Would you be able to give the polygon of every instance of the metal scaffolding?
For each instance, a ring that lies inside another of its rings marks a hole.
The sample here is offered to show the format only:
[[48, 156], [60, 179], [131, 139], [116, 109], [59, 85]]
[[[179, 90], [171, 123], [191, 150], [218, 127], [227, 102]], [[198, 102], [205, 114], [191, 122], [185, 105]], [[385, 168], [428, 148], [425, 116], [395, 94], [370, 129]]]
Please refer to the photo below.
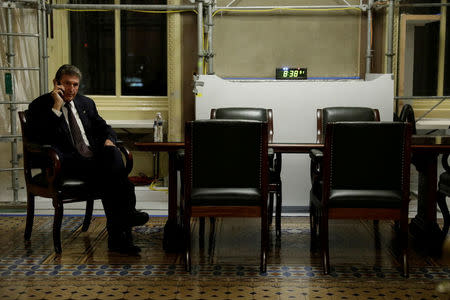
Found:
[[[15, 73], [25, 71], [39, 71], [39, 84], [41, 93], [48, 88], [44, 85], [45, 79], [46, 61], [45, 28], [43, 25], [45, 21], [45, 0], [40, 1], [6, 2], [2, 2], [2, 8], [6, 9], [6, 16], [7, 32], [0, 33], [1, 36], [7, 36], [6, 50], [7, 62], [7, 67], [0, 67], [0, 70], [5, 71], [5, 81], [7, 85], [7, 93], [9, 96], [9, 101], [0, 101], [0, 104], [9, 105], [10, 117], [10, 134], [0, 136], [0, 142], [11, 142], [11, 168], [0, 168], [0, 172], [11, 172], [11, 188], [13, 192], [13, 203], [18, 203], [18, 193], [20, 189], [18, 177], [18, 172], [24, 168], [19, 168], [19, 161], [21, 157], [18, 152], [18, 143], [21, 138], [17, 131], [17, 116], [18, 104], [27, 104], [31, 101], [17, 101], [16, 94], [15, 79]], [[16, 54], [14, 48], [14, 38], [18, 37], [37, 38], [39, 46], [39, 67], [28, 67], [16, 66], [15, 58]], [[17, 8], [29, 8], [36, 9], [36, 20], [38, 33], [25, 33], [13, 32], [13, 10]]]

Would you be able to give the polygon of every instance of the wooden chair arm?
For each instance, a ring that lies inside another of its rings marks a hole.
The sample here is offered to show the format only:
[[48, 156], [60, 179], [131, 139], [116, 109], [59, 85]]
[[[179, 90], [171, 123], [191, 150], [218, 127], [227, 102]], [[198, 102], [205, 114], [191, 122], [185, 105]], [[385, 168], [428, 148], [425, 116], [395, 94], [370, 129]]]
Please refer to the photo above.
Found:
[[57, 182], [57, 178], [58, 178], [61, 172], [61, 161], [57, 151], [52, 147], [47, 145], [45, 145], [42, 150], [46, 150], [47, 156], [50, 160], [51, 164], [46, 168], [46, 172], [48, 183], [49, 181], [50, 186], [52, 186]]
[[[27, 143], [25, 146], [27, 151], [30, 156], [30, 163], [28, 167], [29, 169], [36, 168], [40, 168], [45, 174], [47, 180], [50, 186], [54, 185], [61, 171], [61, 160], [56, 149], [49, 145], [45, 145], [34, 143]], [[31, 177], [31, 169], [29, 173]]]
[[310, 159], [311, 157], [310, 171], [310, 175], [312, 183], [314, 183], [314, 182], [322, 177], [322, 172], [323, 152], [320, 150], [316, 149], [312, 149], [309, 153]]
[[275, 171], [278, 175], [279, 174], [281, 173], [282, 163], [282, 154], [278, 152], [275, 154], [275, 158], [274, 162], [275, 166], [274, 165]]
[[117, 142], [116, 140], [116, 145], [125, 157], [126, 162], [125, 167], [127, 174], [130, 174], [133, 168], [133, 156], [131, 152], [125, 147], [123, 142], [119, 140]]
[[45, 145], [34, 143], [30, 143], [29, 141], [26, 145], [26, 150], [30, 152], [30, 153], [45, 154], [47, 153], [47, 148], [51, 148], [51, 146], [49, 145]]
[[268, 165], [269, 169], [274, 169], [275, 162], [275, 158], [274, 157], [275, 153], [273, 149], [272, 148], [268, 148], [268, 159], [269, 157]]

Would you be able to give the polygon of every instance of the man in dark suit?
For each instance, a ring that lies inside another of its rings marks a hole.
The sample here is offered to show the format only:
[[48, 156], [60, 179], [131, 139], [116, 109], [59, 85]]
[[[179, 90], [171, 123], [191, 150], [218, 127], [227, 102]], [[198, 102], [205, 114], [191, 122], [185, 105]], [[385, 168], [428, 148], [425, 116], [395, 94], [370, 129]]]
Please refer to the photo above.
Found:
[[53, 81], [54, 87], [52, 91], [37, 98], [29, 106], [29, 119], [32, 135], [37, 142], [51, 145], [57, 150], [62, 162], [62, 171], [65, 176], [75, 176], [94, 181], [98, 184], [102, 192], [102, 201], [107, 219], [108, 241], [109, 250], [125, 253], [135, 253], [140, 251], [139, 247], [134, 246], [131, 235], [131, 227], [145, 224], [149, 218], [148, 214], [135, 210], [136, 200], [134, 186], [128, 179], [120, 150], [115, 146], [116, 135], [112, 128], [99, 115], [95, 104], [93, 100], [77, 93], [82, 75], [77, 67], [70, 65], [63, 65], [58, 70]]

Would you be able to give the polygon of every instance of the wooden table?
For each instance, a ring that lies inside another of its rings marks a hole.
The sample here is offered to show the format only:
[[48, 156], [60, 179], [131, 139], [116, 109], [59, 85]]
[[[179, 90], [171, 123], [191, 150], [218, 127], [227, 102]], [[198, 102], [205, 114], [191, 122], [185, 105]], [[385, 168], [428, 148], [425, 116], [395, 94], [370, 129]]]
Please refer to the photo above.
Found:
[[[442, 233], [437, 223], [436, 212], [437, 168], [437, 158], [439, 154], [446, 153], [450, 153], [450, 137], [443, 137], [439, 135], [432, 136], [426, 135], [414, 135], [412, 141], [412, 149], [413, 157], [412, 162], [419, 173], [418, 206], [418, 214], [412, 219], [410, 229], [412, 234], [418, 238], [422, 239], [433, 240], [441, 237]], [[177, 187], [176, 152], [181, 149], [184, 149], [184, 142], [138, 142], [134, 144], [138, 150], [145, 151], [164, 151], [169, 153], [169, 195], [168, 220], [164, 229], [164, 239], [163, 246], [166, 251], [178, 251], [181, 245], [179, 238], [182, 224], [178, 208]], [[305, 154], [314, 149], [323, 149], [324, 144], [306, 143], [271, 143], [269, 146], [280, 158], [282, 153], [301, 153]]]

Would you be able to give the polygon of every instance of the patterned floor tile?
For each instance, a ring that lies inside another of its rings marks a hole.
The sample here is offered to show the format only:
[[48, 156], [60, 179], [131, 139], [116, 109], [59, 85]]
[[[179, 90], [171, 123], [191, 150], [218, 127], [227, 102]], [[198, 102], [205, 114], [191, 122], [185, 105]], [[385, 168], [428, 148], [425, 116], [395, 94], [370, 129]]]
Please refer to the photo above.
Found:
[[271, 234], [271, 249], [267, 274], [259, 274], [259, 236], [251, 233], [259, 230], [257, 223], [238, 220], [228, 221], [218, 220], [212, 246], [208, 243], [209, 233], [206, 229], [204, 249], [198, 242], [197, 225], [193, 223], [193, 273], [188, 273], [184, 270], [183, 253], [165, 253], [161, 248], [165, 218], [154, 218], [145, 226], [135, 228], [133, 234], [136, 242], [143, 250], [140, 256], [129, 256], [108, 252], [104, 217], [94, 217], [88, 232], [81, 232], [82, 217], [64, 217], [62, 231], [63, 255], [54, 255], [51, 232], [52, 217], [36, 217], [31, 242], [23, 243], [24, 217], [0, 217], [0, 299], [450, 299], [450, 248], [450, 244], [446, 242], [441, 256], [427, 256], [410, 248], [410, 278], [406, 279], [400, 275], [399, 264], [395, 257], [392, 228], [391, 223], [381, 222], [379, 228], [381, 239], [374, 240], [373, 225], [368, 223], [359, 223], [356, 229], [354, 224], [336, 223], [330, 239], [332, 275], [323, 275], [319, 254], [309, 252], [309, 222], [307, 218], [282, 218], [282, 238], [279, 242]]

